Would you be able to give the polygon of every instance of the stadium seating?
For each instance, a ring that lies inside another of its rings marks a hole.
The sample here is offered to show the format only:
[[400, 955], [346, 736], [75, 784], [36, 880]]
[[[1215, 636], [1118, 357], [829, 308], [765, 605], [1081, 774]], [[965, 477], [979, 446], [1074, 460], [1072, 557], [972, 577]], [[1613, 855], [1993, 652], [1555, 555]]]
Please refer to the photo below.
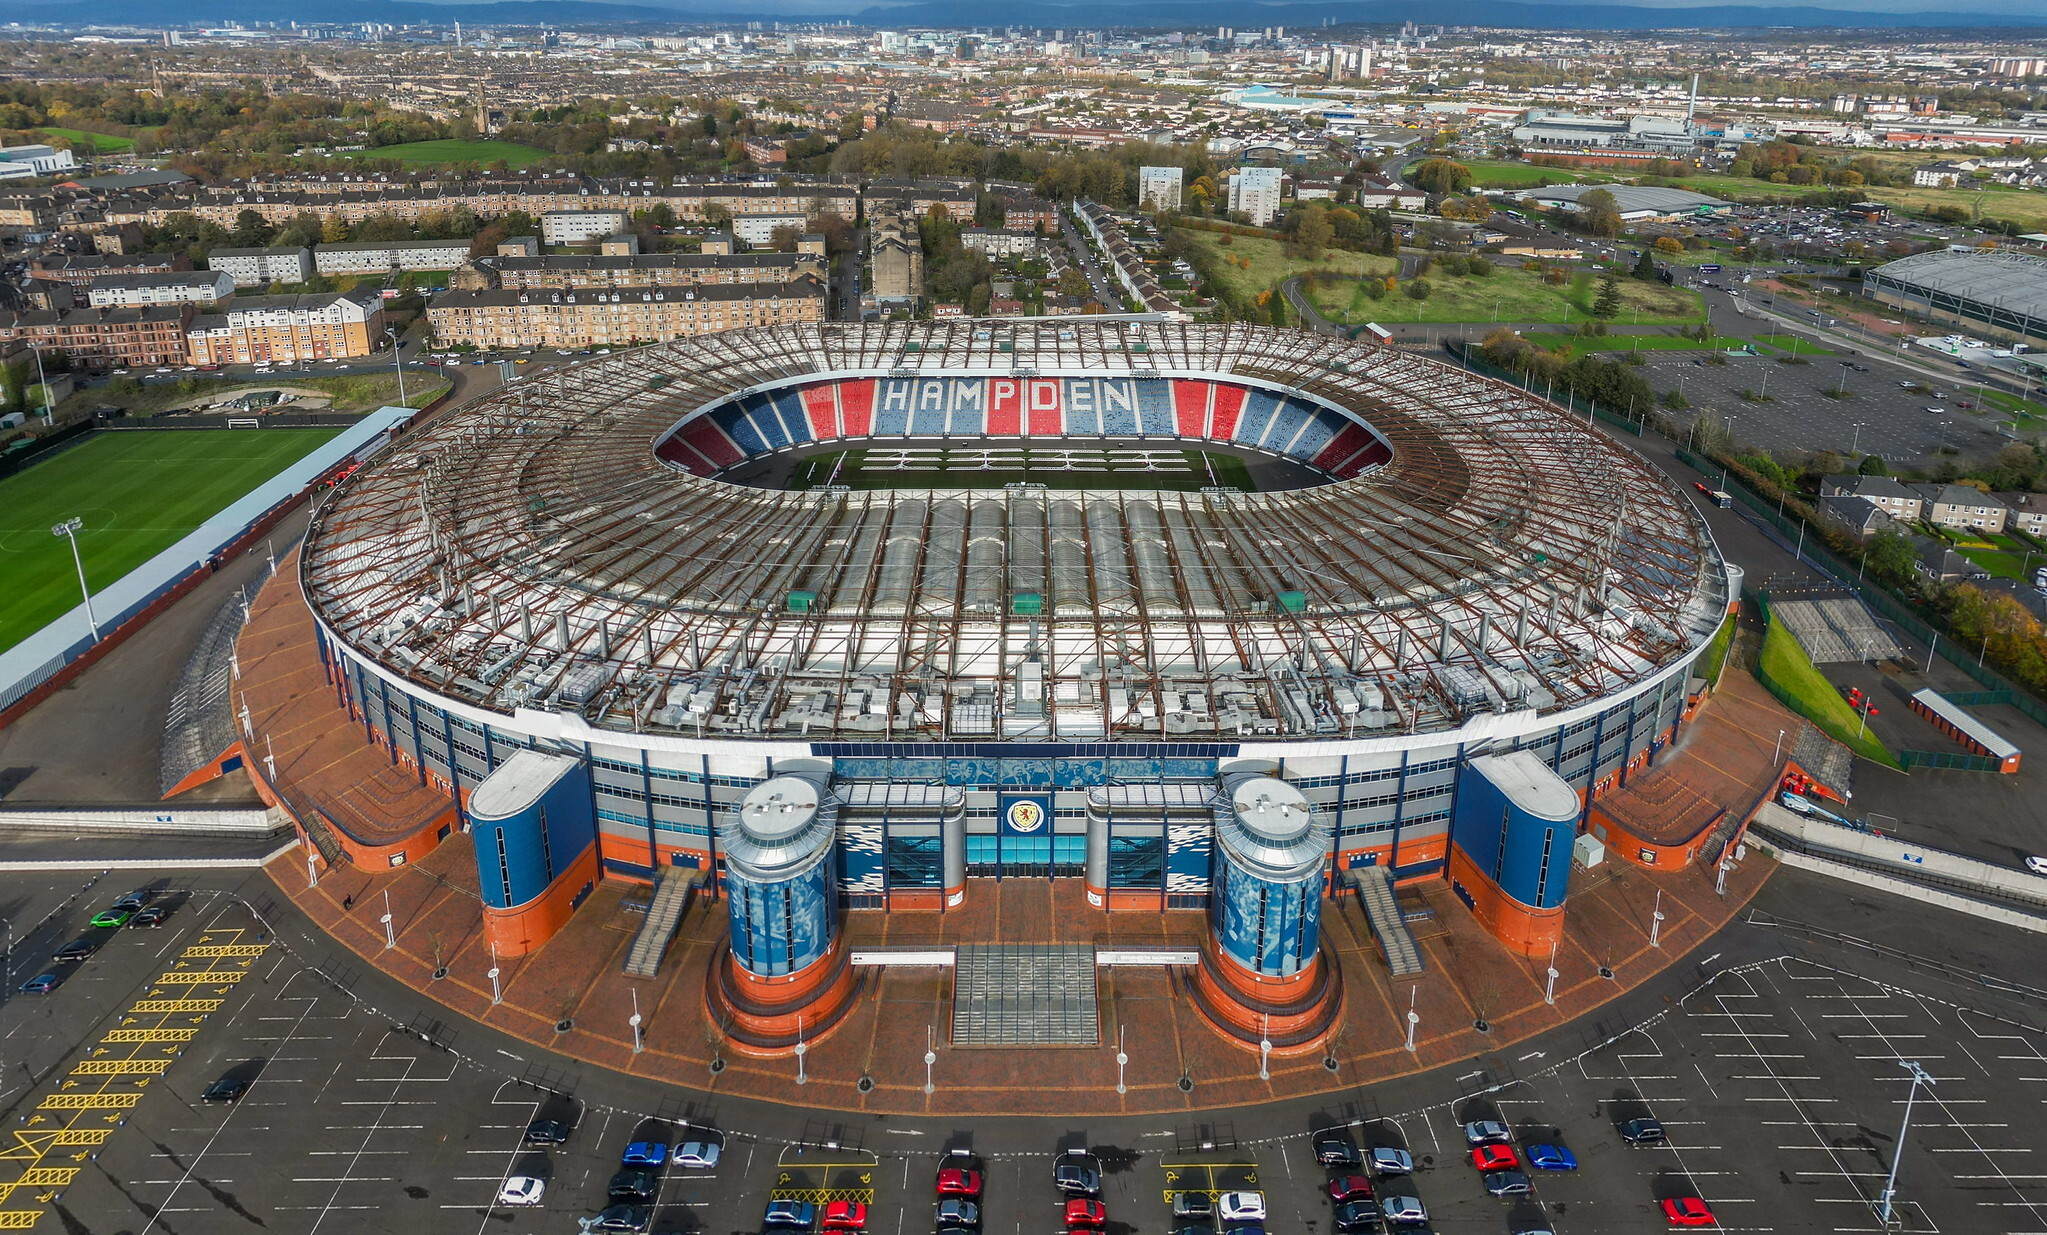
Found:
[[851, 379], [755, 393], [713, 409], [658, 445], [657, 456], [699, 476], [713, 474], [750, 456], [821, 441], [892, 435], [969, 438], [988, 436], [1073, 437], [1177, 437], [1227, 441], [1288, 456], [1344, 479], [1390, 459], [1390, 451], [1376, 435], [1339, 412], [1303, 397], [1196, 379], [1029, 379], [924, 377], [915, 379]]

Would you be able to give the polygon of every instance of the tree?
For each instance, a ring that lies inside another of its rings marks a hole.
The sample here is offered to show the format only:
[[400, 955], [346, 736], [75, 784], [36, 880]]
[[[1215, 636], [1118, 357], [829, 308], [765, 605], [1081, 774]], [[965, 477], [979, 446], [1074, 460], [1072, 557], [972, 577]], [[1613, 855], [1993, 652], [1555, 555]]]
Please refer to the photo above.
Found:
[[1623, 304], [1617, 278], [1610, 270], [1601, 276], [1598, 291], [1591, 308], [1593, 316], [1603, 321], [1607, 321], [1617, 317]]
[[1912, 581], [1916, 559], [1916, 552], [1911, 540], [1897, 529], [1886, 528], [1876, 532], [1865, 548], [1864, 564], [1868, 573], [1879, 581], [1896, 586], [1907, 586]]
[[1858, 474], [1866, 476], [1888, 476], [1890, 472], [1886, 461], [1881, 456], [1872, 454], [1864, 457], [1858, 467]]
[[1611, 191], [1602, 188], [1589, 191], [1579, 197], [1575, 221], [1581, 229], [1592, 235], [1607, 237], [1618, 236], [1622, 223], [1615, 198]]
[[1297, 212], [1293, 238], [1309, 258], [1318, 257], [1323, 249], [1334, 237], [1334, 229], [1327, 212], [1320, 202], [1312, 202]]
[[1459, 193], [1470, 187], [1472, 176], [1469, 168], [1448, 159], [1438, 157], [1425, 160], [1410, 171], [1408, 178], [1413, 185], [1431, 194], [1441, 196]]
[[1432, 289], [1426, 279], [1414, 278], [1407, 282], [1404, 289], [1407, 296], [1413, 300], [1420, 301], [1426, 300], [1430, 294]]
[[344, 222], [338, 214], [331, 214], [322, 221], [319, 242], [327, 244], [344, 243], [349, 240], [350, 230], [348, 224]]
[[1684, 245], [1678, 238], [1666, 235], [1657, 237], [1652, 246], [1655, 252], [1670, 255], [1681, 254], [1684, 250]]
[[1644, 248], [1638, 258], [1632, 273], [1634, 278], [1647, 282], [1656, 282], [1659, 277], [1657, 266], [1651, 248]]
[[1090, 288], [1085, 274], [1076, 266], [1069, 265], [1060, 274], [1057, 284], [1058, 295], [1065, 296], [1083, 297], [1089, 294]]

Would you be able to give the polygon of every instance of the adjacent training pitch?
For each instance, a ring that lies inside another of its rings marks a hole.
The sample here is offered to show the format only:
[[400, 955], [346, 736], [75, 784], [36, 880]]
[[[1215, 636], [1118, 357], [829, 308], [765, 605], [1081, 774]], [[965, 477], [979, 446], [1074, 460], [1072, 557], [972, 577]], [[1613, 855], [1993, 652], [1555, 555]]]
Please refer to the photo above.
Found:
[[88, 441], [0, 482], [0, 651], [11, 647], [80, 603], [79, 587], [68, 544], [49, 529], [72, 515], [85, 520], [77, 541], [89, 583], [96, 591], [111, 584], [274, 475], [342, 431], [338, 427], [305, 429], [128, 431], [93, 434]]

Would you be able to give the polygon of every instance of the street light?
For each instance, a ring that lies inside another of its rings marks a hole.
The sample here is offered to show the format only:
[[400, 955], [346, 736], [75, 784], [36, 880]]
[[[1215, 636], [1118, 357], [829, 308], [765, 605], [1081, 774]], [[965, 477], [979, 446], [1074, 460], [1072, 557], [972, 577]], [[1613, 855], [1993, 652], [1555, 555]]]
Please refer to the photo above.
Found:
[[69, 540], [84, 600], [84, 606], [94, 642], [98, 643], [101, 637], [92, 605], [92, 601], [75, 535], [84, 525], [81, 517], [73, 517], [51, 527], [52, 536], [64, 537]]
[[407, 399], [402, 364], [402, 345], [395, 327], [386, 326], [385, 331], [386, 335], [391, 338], [393, 344], [394, 368], [396, 372], [399, 389], [401, 406], [407, 404]]
[[1892, 1161], [1881, 1199], [1880, 1220], [1887, 1229], [1891, 1221], [1899, 1161], [1902, 1155], [1910, 1125], [1911, 1112], [1917, 1089], [1923, 1083], [1932, 1087], [1936, 1079], [1927, 1073], [1918, 1061], [1900, 1059], [1899, 1064], [1911, 1073], [1911, 1081], [1900, 1132], [1896, 1141]]
[[1854, 433], [1851, 444], [1851, 455], [1859, 454], [1859, 433], [1861, 428], [1865, 426], [1864, 422], [1853, 422]]

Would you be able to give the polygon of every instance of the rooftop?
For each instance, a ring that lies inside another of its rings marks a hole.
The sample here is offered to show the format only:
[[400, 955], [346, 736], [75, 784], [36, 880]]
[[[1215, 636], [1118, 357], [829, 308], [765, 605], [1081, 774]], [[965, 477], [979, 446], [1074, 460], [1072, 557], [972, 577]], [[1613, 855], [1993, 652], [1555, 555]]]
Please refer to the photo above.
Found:
[[1923, 293], [1941, 294], [1990, 303], [2012, 314], [2036, 317], [2047, 316], [2047, 256], [2006, 249], [1988, 250], [1934, 250], [1885, 263], [1866, 272], [1865, 282]]

